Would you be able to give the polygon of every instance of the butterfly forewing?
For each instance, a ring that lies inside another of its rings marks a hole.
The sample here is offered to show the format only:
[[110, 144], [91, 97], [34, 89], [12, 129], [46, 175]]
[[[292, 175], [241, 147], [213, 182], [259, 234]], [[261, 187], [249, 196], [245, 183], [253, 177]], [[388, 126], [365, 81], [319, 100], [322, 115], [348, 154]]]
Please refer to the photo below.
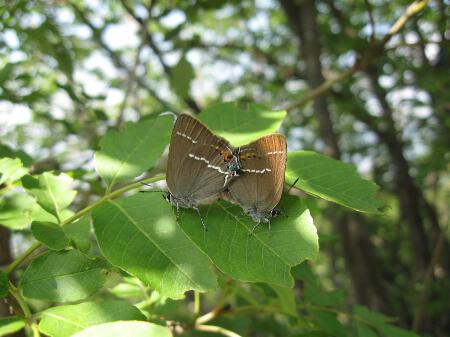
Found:
[[272, 134], [261, 138], [241, 148], [241, 159], [242, 167], [238, 178], [232, 181], [228, 188], [228, 196], [224, 196], [241, 205], [244, 209], [250, 207], [254, 208], [258, 212], [268, 212], [275, 208], [281, 197], [283, 190], [286, 159], [286, 146], [285, 137], [280, 134]]
[[228, 172], [221, 152], [229, 148], [229, 143], [224, 139], [214, 135], [209, 129], [193, 117], [183, 114], [178, 117], [173, 130], [169, 151], [169, 155], [167, 167], [167, 182], [170, 192], [176, 197], [188, 198], [193, 201], [193, 204], [201, 203], [204, 199], [213, 199], [218, 197], [224, 187], [225, 178]]

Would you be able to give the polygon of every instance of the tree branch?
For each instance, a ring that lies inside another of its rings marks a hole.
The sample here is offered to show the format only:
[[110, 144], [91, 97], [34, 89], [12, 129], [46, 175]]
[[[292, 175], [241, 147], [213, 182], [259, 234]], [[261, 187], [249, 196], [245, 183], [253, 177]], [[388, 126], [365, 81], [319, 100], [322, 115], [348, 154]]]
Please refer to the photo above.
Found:
[[314, 99], [330, 90], [333, 85], [348, 78], [357, 72], [366, 68], [370, 63], [370, 62], [384, 51], [384, 47], [391, 38], [400, 31], [409, 19], [418, 13], [425, 7], [429, 0], [417, 0], [408, 6], [404, 13], [391, 27], [389, 31], [378, 44], [374, 44], [365, 55], [360, 56], [355, 62], [353, 66], [336, 76], [328, 79], [320, 85], [313, 89], [305, 96], [293, 101], [286, 103], [281, 109], [291, 110], [302, 106]]
[[[125, 71], [129, 76], [132, 72], [122, 59], [119, 54], [112, 50], [103, 40], [101, 35], [102, 31], [93, 25], [82, 11], [74, 4], [71, 5], [74, 10], [76, 14], [82, 21], [85, 24], [90, 28], [93, 34], [93, 39], [110, 57], [113, 63], [116, 67]], [[174, 106], [167, 102], [157, 94], [157, 92], [147, 83], [143, 77], [137, 77], [136, 81], [139, 87], [140, 87], [146, 91], [157, 101], [164, 107], [178, 115], [181, 113]]]

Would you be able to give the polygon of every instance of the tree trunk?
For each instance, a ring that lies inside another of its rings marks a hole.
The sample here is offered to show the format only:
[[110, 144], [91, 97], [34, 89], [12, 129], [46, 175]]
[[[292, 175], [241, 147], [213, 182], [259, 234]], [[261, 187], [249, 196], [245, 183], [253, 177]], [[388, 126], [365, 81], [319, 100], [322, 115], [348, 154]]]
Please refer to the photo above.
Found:
[[[390, 309], [389, 298], [385, 289], [375, 256], [373, 247], [369, 239], [369, 235], [362, 222], [362, 218], [353, 213], [341, 214], [332, 206], [334, 210], [327, 215], [332, 223], [336, 223], [335, 229], [341, 240], [346, 267], [349, 272], [356, 297], [358, 302], [383, 311], [389, 313]], [[279, 0], [288, 19], [293, 31], [300, 41], [300, 54], [304, 57], [306, 65], [306, 75], [309, 86], [313, 88], [324, 82], [320, 60], [321, 52], [318, 29], [316, 19], [317, 14], [314, 0], [307, 0], [299, 2], [294, 0]], [[319, 123], [320, 133], [325, 145], [325, 153], [334, 158], [339, 159], [341, 154], [336, 133], [334, 131], [326, 97], [322, 95], [314, 100], [314, 114]]]
[[399, 198], [401, 215], [402, 219], [408, 224], [412, 247], [416, 257], [422, 276], [429, 263], [431, 257], [424, 224], [422, 216], [420, 212], [421, 206], [421, 193], [415, 184], [410, 174], [410, 167], [404, 155], [404, 147], [402, 142], [399, 138], [396, 128], [392, 110], [386, 98], [386, 91], [378, 84], [378, 72], [375, 66], [370, 66], [366, 71], [369, 76], [374, 93], [383, 110], [382, 123], [382, 139], [380, 139], [386, 146], [389, 152], [392, 162], [394, 171], [394, 185]]

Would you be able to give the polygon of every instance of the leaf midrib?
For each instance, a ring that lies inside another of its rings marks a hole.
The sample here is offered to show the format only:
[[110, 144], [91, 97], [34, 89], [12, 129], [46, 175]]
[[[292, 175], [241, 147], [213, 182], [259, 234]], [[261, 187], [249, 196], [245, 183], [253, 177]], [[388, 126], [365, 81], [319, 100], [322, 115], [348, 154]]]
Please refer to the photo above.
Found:
[[145, 237], [157, 247], [160, 252], [162, 252], [165, 257], [188, 279], [198, 288], [201, 289], [204, 288], [200, 285], [189, 276], [183, 269], [178, 266], [164, 250], [162, 250], [160, 246], [144, 231], [139, 227], [137, 223], [126, 211], [123, 207], [116, 202], [111, 200], [107, 202], [117, 207], [129, 220]]
[[[254, 238], [256, 238], [261, 244], [263, 246], [270, 251], [283, 262], [289, 267], [292, 267], [290, 263], [284, 259], [284, 258], [271, 248], [271, 246], [266, 244], [263, 240], [260, 239], [257, 235], [253, 234]], [[223, 207], [224, 206], [219, 203], [218, 202], [219, 207], [223, 209], [224, 212], [228, 213], [231, 217], [235, 219], [235, 221], [241, 225], [250, 233], [252, 232], [248, 230], [248, 229], [244, 224], [244, 223], [237, 218], [234, 213], [230, 212], [227, 208]]]

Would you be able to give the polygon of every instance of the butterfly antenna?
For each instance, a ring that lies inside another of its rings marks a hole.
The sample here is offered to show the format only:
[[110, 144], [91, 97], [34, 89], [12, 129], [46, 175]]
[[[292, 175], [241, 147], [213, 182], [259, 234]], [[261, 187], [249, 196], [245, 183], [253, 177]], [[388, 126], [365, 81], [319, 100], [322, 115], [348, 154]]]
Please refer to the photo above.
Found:
[[299, 179], [299, 176], [289, 188], [286, 193], [288, 194], [291, 189], [295, 186]]

